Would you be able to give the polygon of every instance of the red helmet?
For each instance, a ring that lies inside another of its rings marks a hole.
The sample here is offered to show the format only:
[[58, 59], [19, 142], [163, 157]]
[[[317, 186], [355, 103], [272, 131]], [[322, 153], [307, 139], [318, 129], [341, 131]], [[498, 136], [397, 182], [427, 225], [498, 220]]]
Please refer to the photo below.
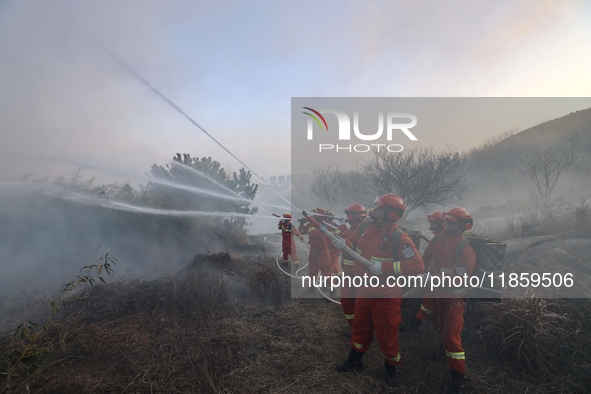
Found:
[[432, 223], [436, 223], [443, 224], [444, 222], [443, 216], [443, 212], [435, 212], [427, 216], [428, 221]]
[[310, 211], [315, 214], [312, 216], [317, 220], [321, 221], [322, 220], [326, 219], [328, 212], [326, 209], [318, 207], [315, 208]]
[[367, 217], [366, 209], [359, 203], [355, 202], [347, 208], [346, 207], [345, 212], [347, 216], [347, 222], [351, 223], [357, 220], [362, 220]]
[[378, 196], [374, 202], [377, 207], [384, 210], [388, 212], [389, 218], [394, 221], [401, 219], [403, 217], [405, 210], [405, 206], [404, 202], [401, 197], [395, 194], [387, 194], [382, 196]]
[[287, 218], [291, 219], [292, 217], [290, 213], [284, 213], [283, 216], [283, 218]]
[[443, 219], [447, 222], [454, 223], [458, 222], [463, 224], [466, 230], [472, 229], [473, 223], [473, 219], [469, 212], [465, 208], [457, 207], [452, 209], [448, 212], [443, 213]]
[[347, 215], [366, 215], [366, 209], [360, 203], [356, 202], [351, 205], [345, 209], [346, 216]]

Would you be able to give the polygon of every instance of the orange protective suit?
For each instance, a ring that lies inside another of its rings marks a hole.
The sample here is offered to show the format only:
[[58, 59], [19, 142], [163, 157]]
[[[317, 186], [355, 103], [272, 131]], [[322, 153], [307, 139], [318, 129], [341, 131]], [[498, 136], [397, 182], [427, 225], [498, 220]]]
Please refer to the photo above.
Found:
[[312, 278], [316, 277], [320, 272], [322, 276], [332, 276], [332, 266], [329, 249], [330, 240], [319, 230], [315, 228], [313, 224], [309, 223], [299, 225], [299, 230], [302, 235], [308, 235], [309, 237], [310, 250], [308, 258], [308, 275]]
[[293, 239], [293, 235], [301, 237], [300, 233], [294, 226], [293, 228], [290, 220], [281, 220], [278, 225], [278, 229], [282, 230], [282, 249], [283, 263], [288, 265], [289, 261], [290, 254], [293, 262], [298, 262], [297, 248]]
[[[415, 319], [425, 322], [432, 315], [433, 305], [433, 298], [424, 297], [420, 309], [417, 314]], [[423, 259], [425, 266], [427, 272], [432, 265], [432, 261], [425, 259], [425, 252], [423, 255]], [[442, 228], [432, 233], [435, 236], [442, 235], [445, 233], [445, 229]], [[432, 239], [430, 243], [427, 248], [429, 248], [431, 243], [434, 240]]]
[[[401, 363], [401, 358], [398, 345], [398, 326], [402, 320], [400, 314], [402, 289], [395, 285], [391, 287], [385, 285], [376, 287], [360, 287], [356, 289], [357, 297], [355, 303], [353, 328], [350, 343], [354, 350], [364, 353], [369, 349], [374, 331], [381, 351], [388, 363], [395, 366]], [[374, 221], [360, 234], [356, 230], [346, 239], [347, 245], [369, 261], [381, 262], [384, 275], [379, 276], [381, 283], [385, 283], [386, 277], [396, 275], [414, 275], [423, 273], [424, 269], [423, 261], [418, 251], [410, 238], [406, 233], [402, 234], [398, 250], [393, 254], [391, 238], [393, 234], [398, 228], [397, 223], [388, 221]], [[353, 266], [354, 275], [371, 277], [375, 276], [366, 266], [356, 260]]]
[[[427, 294], [428, 298], [432, 298], [430, 306], [434, 325], [437, 329], [442, 339], [451, 370], [462, 374], [466, 374], [465, 359], [465, 354], [460, 335], [462, 331], [464, 322], [465, 294], [466, 289], [450, 288], [439, 288]], [[434, 261], [431, 270], [431, 275], [440, 275], [444, 273], [452, 277], [457, 275], [463, 277], [465, 273], [470, 277], [474, 270], [476, 263], [476, 254], [470, 244], [465, 247], [458, 261], [454, 261], [454, 253], [459, 242], [464, 239], [463, 235], [452, 235], [446, 234], [434, 244], [429, 244], [423, 256], [424, 261]]]
[[[347, 283], [341, 286], [341, 299], [340, 297], [341, 306], [348, 324], [352, 327], [353, 325], [356, 289]], [[354, 259], [343, 251], [342, 256], [342, 271], [344, 276], [349, 277], [353, 276]], [[340, 225], [338, 229], [340, 238], [347, 239], [357, 228], [358, 221], [349, 228], [345, 225]]]
[[332, 243], [329, 243], [329, 251], [331, 262], [331, 272], [335, 275], [340, 275], [339, 262], [341, 256], [341, 252], [332, 245]]
[[[335, 247], [333, 245], [330, 241], [329, 243], [329, 252], [330, 254], [332, 271], [334, 275], [340, 275], [339, 261], [341, 256], [341, 251]], [[340, 230], [338, 229], [332, 233], [342, 237], [340, 234]], [[330, 223], [334, 225], [334, 222], [330, 222]]]

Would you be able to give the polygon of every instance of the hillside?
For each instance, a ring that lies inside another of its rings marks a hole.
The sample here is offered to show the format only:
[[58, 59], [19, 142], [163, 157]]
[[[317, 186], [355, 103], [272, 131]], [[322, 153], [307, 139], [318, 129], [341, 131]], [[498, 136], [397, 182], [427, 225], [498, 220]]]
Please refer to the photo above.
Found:
[[498, 143], [495, 149], [501, 150], [534, 149], [543, 146], [547, 146], [551, 144], [560, 144], [572, 137], [578, 134], [580, 138], [580, 143], [585, 146], [591, 146], [591, 108], [574, 112], [559, 118], [551, 120], [522, 131]]
[[544, 149], [548, 147], [561, 147], [568, 144], [569, 139], [577, 136], [578, 140], [577, 149], [577, 154], [580, 160], [580, 166], [562, 175], [553, 194], [553, 198], [561, 197], [571, 201], [591, 192], [591, 185], [588, 181], [589, 162], [591, 149], [591, 109], [585, 109], [535, 126], [502, 140], [493, 146], [475, 150], [468, 159], [469, 171], [470, 192], [465, 199], [472, 208], [478, 208], [486, 205], [499, 206], [509, 200], [539, 198], [534, 185], [519, 172], [520, 161], [529, 153], [537, 149]]

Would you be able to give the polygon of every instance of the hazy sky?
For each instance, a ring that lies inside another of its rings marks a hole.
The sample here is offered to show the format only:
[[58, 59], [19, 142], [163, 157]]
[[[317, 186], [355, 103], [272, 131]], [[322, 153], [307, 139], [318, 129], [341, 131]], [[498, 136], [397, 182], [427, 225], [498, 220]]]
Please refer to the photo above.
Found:
[[[290, 119], [291, 97], [420, 97], [589, 96], [591, 89], [591, 3], [587, 1], [519, 1], [515, 2], [467, 1], [373, 1], [296, 1], [0, 1], [0, 180], [15, 178], [22, 174], [65, 175], [77, 167], [71, 164], [61, 165], [34, 156], [59, 157], [69, 161], [118, 169], [125, 173], [147, 173], [152, 163], [164, 164], [178, 151], [198, 156], [210, 156], [236, 171], [240, 165], [92, 43], [91, 36], [164, 93], [249, 166], [263, 176], [290, 173]], [[481, 136], [482, 140], [502, 130], [486, 130]], [[465, 148], [462, 138], [448, 142]]]

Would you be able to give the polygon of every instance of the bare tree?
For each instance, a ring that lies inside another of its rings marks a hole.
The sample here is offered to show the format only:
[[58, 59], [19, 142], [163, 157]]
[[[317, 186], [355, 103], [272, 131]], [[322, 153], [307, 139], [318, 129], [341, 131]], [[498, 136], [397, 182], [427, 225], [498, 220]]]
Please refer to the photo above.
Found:
[[408, 212], [420, 207], [432, 205], [443, 205], [460, 201], [467, 188], [466, 181], [467, 169], [464, 164], [465, 158], [451, 148], [438, 152], [431, 148], [415, 148], [396, 155], [389, 152], [375, 152], [374, 158], [364, 167], [364, 173], [370, 180], [369, 184], [374, 192], [378, 194], [396, 193], [404, 199]]
[[456, 151], [450, 148], [436, 153], [432, 148], [417, 148], [398, 153], [393, 153], [385, 151], [375, 152], [373, 157], [365, 162], [357, 163], [358, 169], [349, 171], [341, 171], [333, 165], [318, 168], [314, 170], [314, 179], [309, 191], [316, 197], [328, 203], [348, 204], [355, 201], [370, 205], [374, 200], [376, 195], [395, 193], [401, 196], [405, 201], [408, 212], [420, 207], [426, 207], [436, 205], [442, 205], [459, 201], [463, 196], [467, 188], [466, 181], [467, 168], [464, 164], [465, 158]]
[[367, 202], [367, 177], [363, 175], [360, 170], [341, 171], [333, 164], [317, 168], [313, 170], [314, 179], [310, 187], [310, 192], [320, 200], [330, 204], [348, 204], [354, 201]]
[[313, 171], [314, 180], [310, 186], [310, 191], [319, 199], [330, 203], [334, 203], [338, 202], [338, 196], [342, 189], [340, 173], [333, 163], [323, 167], [315, 168]]
[[578, 164], [578, 159], [576, 153], [576, 149], [578, 141], [578, 136], [571, 138], [566, 146], [562, 147], [557, 147], [551, 146], [544, 149], [539, 149], [527, 155], [524, 159], [520, 160], [520, 165], [519, 170], [526, 178], [534, 183], [539, 193], [544, 197], [547, 202], [561, 174], [565, 171]]

